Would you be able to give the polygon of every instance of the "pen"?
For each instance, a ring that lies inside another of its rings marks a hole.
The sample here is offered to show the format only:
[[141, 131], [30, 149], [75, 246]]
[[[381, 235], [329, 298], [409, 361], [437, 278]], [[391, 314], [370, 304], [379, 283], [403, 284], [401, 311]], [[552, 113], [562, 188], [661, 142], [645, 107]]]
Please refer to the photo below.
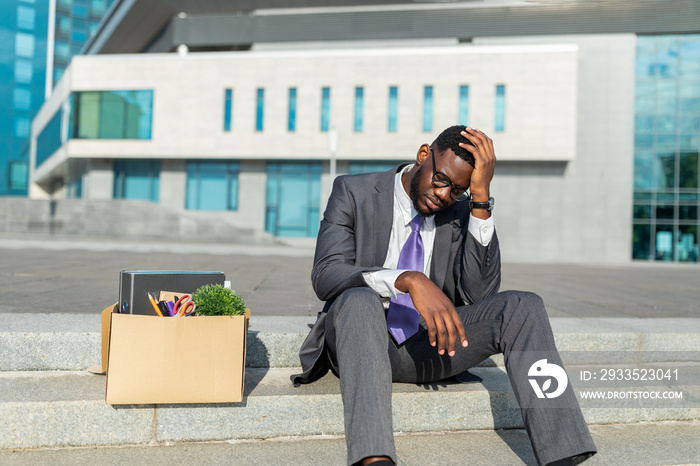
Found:
[[150, 292], [147, 293], [150, 303], [151, 301], [151, 304], [158, 316], [163, 317], [163, 315], [158, 306], [155, 300], [151, 294]]

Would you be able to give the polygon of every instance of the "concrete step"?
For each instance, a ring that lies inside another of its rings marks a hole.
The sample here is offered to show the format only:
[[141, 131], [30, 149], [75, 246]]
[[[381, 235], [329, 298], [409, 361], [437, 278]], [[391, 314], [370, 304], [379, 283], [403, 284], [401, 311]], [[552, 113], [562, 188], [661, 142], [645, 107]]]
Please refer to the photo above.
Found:
[[[246, 372], [244, 399], [241, 403], [221, 404], [202, 404], [111, 406], [104, 403], [105, 377], [79, 372], [4, 372], [0, 374], [0, 449], [97, 445], [139, 444], [324, 435], [339, 435], [343, 433], [342, 403], [337, 379], [331, 374], [312, 384], [294, 388], [288, 377], [298, 369], [292, 368], [249, 368]], [[700, 363], [657, 363], [652, 365], [572, 366], [567, 368], [588, 424], [596, 424], [700, 420]], [[515, 428], [522, 428], [522, 419], [506, 373], [499, 367], [478, 367], [469, 371], [482, 382], [475, 383], [458, 383], [451, 381], [421, 385], [393, 384], [394, 429], [398, 432], [428, 432]], [[604, 369], [631, 369], [678, 370], [678, 380], [602, 382], [601, 375]], [[637, 399], [630, 396], [595, 400], [581, 396], [585, 390], [605, 393], [681, 392], [681, 399]], [[581, 381], [579, 375], [584, 370], [597, 375], [589, 381]]]
[[[659, 361], [700, 361], [700, 319], [679, 318], [673, 319], [653, 318], [552, 318], [551, 322], [557, 345], [566, 364]], [[0, 313], [0, 371], [51, 371], [55, 370], [78, 371], [100, 363], [100, 315]], [[298, 351], [315, 317], [270, 317], [253, 315], [250, 322], [247, 353], [247, 366], [261, 368], [295, 367], [299, 364]], [[502, 357], [496, 356], [486, 361], [483, 365], [492, 366], [502, 365]]]
[[[0, 465], [14, 465], [91, 466], [96, 464], [125, 465], [144, 464], [153, 465], [258, 464], [281, 465], [343, 465], [346, 460], [345, 439], [341, 436], [316, 436], [272, 439], [238, 440], [217, 442], [186, 442], [107, 447], [53, 448], [0, 451]], [[522, 428], [491, 431], [471, 431], [397, 434], [395, 437], [399, 466], [430, 465], [461, 466], [466, 465], [537, 465], [526, 433]], [[586, 466], [607, 465], [676, 464], [694, 464], [700, 457], [700, 444], [697, 440], [700, 421], [591, 426], [591, 433], [599, 452], [586, 462]]]

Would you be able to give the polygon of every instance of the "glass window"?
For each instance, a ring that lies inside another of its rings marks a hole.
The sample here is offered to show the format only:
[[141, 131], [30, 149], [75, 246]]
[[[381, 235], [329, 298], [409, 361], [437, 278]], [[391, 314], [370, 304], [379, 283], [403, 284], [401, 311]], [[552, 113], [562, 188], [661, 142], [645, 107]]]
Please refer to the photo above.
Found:
[[83, 5], [73, 5], [72, 12], [74, 17], [81, 18], [87, 18], [88, 14], [88, 10], [87, 6]]
[[159, 185], [160, 161], [154, 160], [119, 160], [114, 162], [114, 188], [113, 197], [116, 199], [135, 199], [148, 200], [154, 202], [159, 202]]
[[288, 91], [288, 131], [292, 132], [296, 131], [296, 123], [297, 101], [297, 89], [294, 87], [290, 87]]
[[35, 40], [33, 35], [19, 32], [15, 34], [15, 53], [18, 57], [22, 57], [31, 58], [34, 56]]
[[224, 93], [224, 132], [231, 132], [232, 116], [232, 101], [233, 103], [232, 89], [226, 88]]
[[56, 41], [54, 50], [55, 56], [61, 58], [68, 62], [71, 56], [69, 44], [61, 41]]
[[274, 235], [292, 237], [314, 237], [318, 234], [319, 226], [321, 170], [321, 163], [268, 163], [267, 168], [266, 201], [266, 211], [265, 230]]
[[13, 105], [16, 110], [29, 110], [31, 106], [31, 93], [29, 89], [23, 88], [15, 88], [13, 92]]
[[657, 153], [655, 162], [656, 182], [655, 188], [664, 189], [671, 189], [675, 187], [675, 153]]
[[256, 92], [256, 131], [263, 131], [264, 125], [264, 88], [258, 88]]
[[458, 124], [466, 126], [468, 125], [469, 115], [469, 86], [465, 85], [459, 86], [458, 120]]
[[698, 225], [681, 225], [678, 230], [678, 239], [676, 251], [677, 255], [676, 260], [683, 262], [698, 262]]
[[354, 132], [363, 132], [363, 120], [364, 98], [364, 88], [359, 86], [355, 88], [354, 117]]
[[700, 74], [700, 42], [697, 35], [682, 35], [680, 41], [679, 71], [681, 76], [684, 77], [688, 76], [697, 79]]
[[699, 187], [698, 181], [698, 152], [693, 153], [680, 153], [679, 158], [679, 188], [696, 189]]
[[74, 92], [72, 96], [73, 102], [71, 116], [71, 126], [70, 137], [84, 139], [151, 139], [151, 127], [153, 91], [149, 90], [130, 90], [128, 91], [92, 91]]
[[34, 30], [35, 24], [35, 11], [33, 8], [24, 6], [17, 6], [17, 26], [19, 29]]
[[673, 260], [674, 251], [673, 244], [673, 225], [657, 225], [655, 239], [656, 252], [655, 256], [656, 260], [670, 261]]
[[102, 16], [106, 10], [106, 1], [104, 0], [91, 0], [90, 2], [90, 6], [91, 14], [94, 16]]
[[187, 180], [186, 209], [191, 210], [217, 211], [238, 210], [239, 172], [239, 164], [235, 162], [201, 161], [187, 162]]
[[634, 189], [651, 189], [653, 182], [653, 159], [652, 152], [638, 150], [635, 152], [634, 167]]
[[[73, 43], [74, 48], [78, 44], [82, 45], [86, 40], [87, 36], [85, 31], [75, 30], [75, 29], [71, 31], [71, 40]], [[80, 49], [79, 47], [77, 51], [76, 49], [76, 54]]]
[[63, 117], [63, 111], [58, 110], [37, 137], [37, 147], [36, 152], [35, 167], [38, 167], [46, 160], [57, 150], [61, 147], [62, 143], [61, 125]]
[[644, 224], [635, 224], [633, 227], [633, 253], [632, 255], [634, 259], [648, 260], [652, 258], [651, 253], [651, 226]]
[[70, 17], [60, 13], [57, 13], [56, 22], [56, 31], [59, 36], [65, 37], [69, 36], [71, 29], [71, 21]]
[[497, 85], [496, 88], [495, 111], [495, 131], [500, 132], [505, 131], [505, 85]]
[[23, 117], [15, 117], [15, 135], [19, 138], [24, 138], [29, 136], [30, 132], [31, 122], [29, 118]]
[[27, 60], [20, 59], [16, 59], [15, 61], [14, 78], [16, 83], [21, 83], [26, 84], [31, 83], [33, 76], [33, 66], [31, 61]]
[[63, 67], [58, 67], [54, 69], [54, 84], [58, 83], [63, 75], [63, 74], [65, 70]]
[[10, 161], [9, 166], [9, 189], [13, 191], [26, 191], [28, 187], [28, 163], [25, 161]]
[[424, 86], [423, 107], [423, 132], [432, 132], [433, 128], [433, 86]]
[[325, 132], [329, 130], [330, 116], [330, 87], [323, 87], [321, 95], [321, 112], [320, 131]]
[[397, 132], [398, 101], [398, 87], [394, 86], [389, 87], [388, 110], [388, 132]]

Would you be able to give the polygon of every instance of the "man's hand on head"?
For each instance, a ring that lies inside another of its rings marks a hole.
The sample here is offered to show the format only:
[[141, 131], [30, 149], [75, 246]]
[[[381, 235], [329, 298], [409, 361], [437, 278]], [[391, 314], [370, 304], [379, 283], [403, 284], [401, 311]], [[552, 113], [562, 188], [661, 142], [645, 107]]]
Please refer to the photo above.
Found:
[[[475, 163], [474, 170], [471, 176], [470, 185], [470, 190], [472, 198], [474, 202], [488, 202], [490, 195], [490, 183], [493, 178], [496, 160], [495, 153], [492, 140], [481, 131], [477, 129], [467, 127], [466, 130], [461, 132], [462, 136], [469, 140], [472, 144], [464, 143], [459, 143], [461, 147], [471, 152], [475, 159]], [[484, 219], [490, 217], [490, 212], [482, 209], [474, 209], [473, 216]]]
[[451, 357], [455, 354], [458, 339], [464, 348], [468, 344], [463, 324], [451, 301], [426, 275], [420, 272], [408, 271], [400, 275], [395, 283], [396, 288], [401, 291], [409, 293], [416, 309], [425, 321], [429, 334], [429, 339], [432, 346], [436, 346], [440, 355], [445, 354], [445, 349]]

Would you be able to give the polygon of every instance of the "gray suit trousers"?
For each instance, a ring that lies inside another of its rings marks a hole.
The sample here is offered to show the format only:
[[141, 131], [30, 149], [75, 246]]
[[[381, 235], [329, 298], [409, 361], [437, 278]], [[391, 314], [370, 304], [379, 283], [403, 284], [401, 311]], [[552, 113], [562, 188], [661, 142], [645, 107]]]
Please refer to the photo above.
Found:
[[[563, 367], [556, 349], [550, 325], [542, 300], [536, 294], [513, 291], [501, 292], [473, 305], [456, 308], [464, 324], [469, 344], [465, 349], [459, 343], [454, 357], [439, 355], [430, 342], [423, 320], [418, 333], [398, 347], [389, 336], [386, 327], [385, 312], [378, 294], [370, 288], [360, 287], [347, 289], [337, 298], [328, 311], [325, 332], [331, 364], [339, 376], [344, 409], [345, 429], [349, 465], [369, 456], [388, 456], [397, 461], [393, 438], [391, 400], [393, 382], [421, 383], [434, 382], [462, 373], [492, 355], [503, 352], [507, 372], [518, 403], [538, 463], [544, 465], [566, 458], [573, 458], [575, 464], [594, 454], [596, 449], [570, 383], [563, 394], [554, 399], [538, 399], [528, 377], [528, 371], [535, 362], [543, 359]], [[460, 410], [457, 405], [449, 409]]]

